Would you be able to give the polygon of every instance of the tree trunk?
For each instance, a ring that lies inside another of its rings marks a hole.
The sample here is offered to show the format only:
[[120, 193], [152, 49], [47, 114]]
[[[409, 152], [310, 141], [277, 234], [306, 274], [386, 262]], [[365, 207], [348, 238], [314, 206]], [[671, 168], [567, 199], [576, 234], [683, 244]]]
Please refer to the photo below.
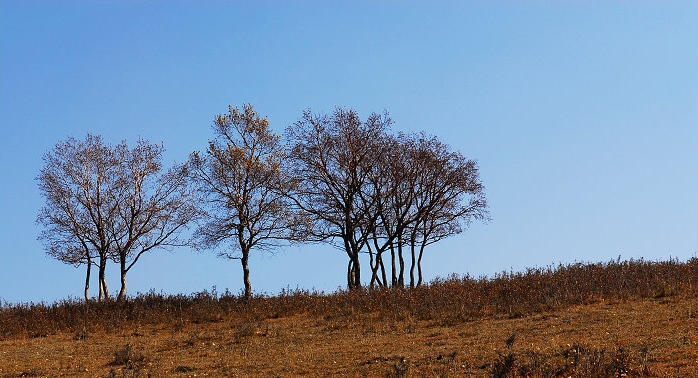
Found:
[[392, 287], [398, 286], [397, 285], [398, 281], [397, 281], [396, 260], [396, 256], [395, 251], [393, 246], [391, 244], [391, 283]]
[[[371, 252], [371, 269], [372, 275], [370, 285], [371, 288], [374, 288], [376, 284], [380, 287], [386, 286], [385, 275], [385, 270], [383, 266], [382, 257], [382, 251], [377, 251], [375, 254], [375, 260], [373, 259], [373, 255]], [[379, 278], [378, 272], [380, 269], [382, 273], [382, 280], [380, 276]]]
[[99, 270], [98, 274], [99, 288], [99, 294], [98, 298], [100, 302], [104, 300], [109, 300], [110, 298], [108, 290], [105, 276], [105, 272], [107, 260], [106, 256], [100, 256]]
[[[387, 283], [385, 280], [385, 269], [383, 268], [382, 251], [381, 252], [377, 252], [376, 255], [375, 268], [371, 268], [374, 269], [373, 274], [375, 277], [375, 281], [378, 285], [378, 287], [384, 287]], [[380, 270], [382, 274], [379, 278], [378, 274], [378, 271]]]
[[354, 281], [353, 264], [353, 259], [350, 259], [348, 264], [347, 273], [347, 285], [348, 289], [353, 289], [354, 285]]
[[243, 271], [244, 291], [244, 297], [247, 301], [251, 298], [252, 294], [252, 288], [250, 280], [250, 275], [248, 262], [249, 258], [249, 250], [242, 250], [242, 254], [241, 261]]
[[344, 240], [344, 247], [347, 254], [350, 260], [348, 268], [347, 283], [348, 289], [361, 288], [360, 271], [359, 248], [355, 242], [345, 235], [343, 238]]
[[91, 263], [92, 265], [91, 259], [88, 252], [87, 259], [86, 278], [84, 291], [84, 295], [85, 301], [89, 301], [89, 287], [90, 281], [91, 267]]
[[416, 230], [413, 230], [410, 240], [411, 265], [410, 268], [410, 287], [413, 288], [415, 287], [415, 278], [416, 254]]
[[423, 279], [421, 263], [424, 249], [425, 246], [423, 244], [420, 248], [420, 250], [418, 260], [418, 279], [417, 286], [421, 286]]
[[383, 261], [381, 256], [380, 262], [380, 266], [382, 277], [383, 285], [384, 287], [388, 285], [387, 276], [386, 278], [386, 273]]
[[126, 267], [126, 257], [124, 254], [120, 259], [120, 278], [121, 286], [120, 291], [118, 295], [117, 300], [122, 301], [126, 299], [126, 276], [127, 272]]
[[402, 247], [400, 244], [398, 247], [399, 273], [398, 278], [398, 286], [400, 287], [404, 287], [404, 272], [405, 264], [402, 251]]
[[348, 264], [347, 277], [347, 286], [350, 290], [362, 287], [361, 286], [360, 275], [360, 264], [358, 252], [352, 255]]
[[372, 273], [370, 282], [369, 286], [370, 288], [374, 288], [378, 279], [377, 272], [378, 265], [377, 260], [377, 256], [374, 262], [374, 256], [373, 251], [369, 249], [370, 262], [370, 266], [371, 272]]
[[353, 268], [354, 278], [354, 288], [361, 288], [360, 265], [359, 255], [357, 251], [354, 256]]
[[410, 279], [410, 287], [414, 289], [415, 283], [415, 274], [414, 276], [415, 270], [416, 260], [414, 244], [413, 243], [410, 249], [411, 253]]

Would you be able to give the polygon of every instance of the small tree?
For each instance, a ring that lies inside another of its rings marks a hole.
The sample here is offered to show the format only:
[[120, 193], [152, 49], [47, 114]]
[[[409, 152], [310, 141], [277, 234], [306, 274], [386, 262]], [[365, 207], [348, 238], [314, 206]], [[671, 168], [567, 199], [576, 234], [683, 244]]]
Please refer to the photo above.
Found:
[[288, 192], [293, 181], [281, 170], [285, 157], [279, 136], [271, 131], [267, 120], [260, 117], [251, 104], [247, 104], [241, 109], [230, 106], [228, 113], [216, 116], [213, 125], [215, 139], [210, 141], [205, 155], [195, 151], [190, 158], [191, 172], [208, 210], [208, 221], [198, 229], [197, 236], [203, 246], [213, 248], [229, 241], [230, 251], [219, 252], [219, 256], [231, 259], [240, 259], [242, 265], [245, 298], [250, 298], [252, 294], [249, 266], [249, 254], [254, 249], [270, 250], [294, 238], [296, 226], [302, 222], [292, 211], [288, 198], [284, 193]]
[[103, 143], [101, 137], [88, 134], [83, 142], [72, 137], [57, 143], [52, 151], [45, 154], [43, 158], [45, 164], [37, 178], [39, 189], [46, 202], [39, 212], [36, 222], [45, 227], [39, 236], [48, 255], [66, 263], [78, 266], [83, 264], [87, 266], [84, 293], [86, 301], [89, 297], [90, 272], [92, 264], [97, 264], [99, 271], [99, 300], [108, 299], [109, 295], [105, 278], [105, 268], [111, 252], [113, 240], [109, 236], [108, 227], [116, 221], [118, 204], [113, 194], [116, 189], [121, 164], [114, 154], [113, 149]]

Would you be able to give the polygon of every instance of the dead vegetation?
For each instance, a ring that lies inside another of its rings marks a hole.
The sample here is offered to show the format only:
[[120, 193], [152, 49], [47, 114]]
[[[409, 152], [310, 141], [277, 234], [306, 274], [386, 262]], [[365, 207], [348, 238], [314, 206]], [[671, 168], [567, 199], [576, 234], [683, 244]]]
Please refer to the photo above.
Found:
[[205, 292], [188, 295], [143, 294], [123, 302], [86, 302], [71, 299], [52, 304], [3, 304], [0, 312], [0, 377], [85, 376], [111, 377], [268, 376], [485, 377], [669, 377], [698, 376], [698, 324], [695, 313], [698, 303], [698, 258], [683, 262], [616, 261], [594, 264], [581, 263], [502, 274], [490, 278], [448, 277], [418, 288], [340, 291], [328, 294], [298, 290], [271, 296], [257, 296], [248, 300], [230, 293]]

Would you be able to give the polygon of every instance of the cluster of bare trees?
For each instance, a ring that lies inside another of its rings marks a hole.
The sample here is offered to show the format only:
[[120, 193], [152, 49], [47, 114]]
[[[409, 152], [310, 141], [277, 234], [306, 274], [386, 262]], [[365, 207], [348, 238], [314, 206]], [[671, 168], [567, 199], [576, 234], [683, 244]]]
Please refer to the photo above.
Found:
[[126, 275], [143, 254], [157, 247], [171, 247], [189, 244], [181, 234], [190, 222], [198, 217], [199, 211], [192, 200], [192, 193], [187, 184], [187, 170], [185, 165], [175, 166], [163, 172], [162, 161], [163, 147], [141, 140], [131, 149], [123, 142], [114, 146], [104, 143], [101, 137], [88, 134], [83, 142], [72, 137], [57, 143], [54, 150], [44, 155], [45, 165], [38, 177], [40, 191], [47, 201], [38, 214], [37, 221], [45, 227], [39, 237], [43, 241], [48, 254], [64, 262], [87, 267], [84, 294], [88, 299], [91, 267], [98, 266], [99, 300], [110, 298], [105, 277], [106, 263], [111, 260], [119, 265], [121, 284], [118, 299], [126, 298]]
[[[120, 267], [122, 286], [118, 298], [125, 299], [126, 275], [142, 254], [155, 248], [185, 245], [218, 250], [218, 256], [241, 260], [246, 298], [252, 295], [249, 265], [250, 251], [273, 249], [292, 242], [324, 242], [344, 251], [348, 255], [347, 285], [350, 289], [362, 287], [361, 256], [368, 256], [371, 287], [400, 287], [417, 286], [423, 283], [422, 260], [426, 246], [463, 231], [473, 220], [486, 220], [488, 216], [484, 190], [479, 178], [477, 165], [434, 137], [421, 133], [406, 134], [390, 132], [391, 120], [387, 114], [372, 114], [362, 121], [354, 109], [338, 108], [331, 114], [314, 114], [309, 110], [286, 130], [285, 142], [249, 104], [240, 108], [230, 106], [227, 113], [216, 116], [213, 123], [214, 136], [205, 152], [193, 152], [187, 162], [163, 172], [161, 161], [162, 147], [140, 140], [132, 150], [123, 142], [116, 146], [105, 145], [100, 137], [89, 135], [83, 142], [72, 139], [59, 143], [44, 158], [46, 165], [37, 179], [46, 202], [37, 219], [45, 228], [40, 236], [49, 255], [67, 263], [87, 266], [85, 294], [88, 298], [91, 265], [99, 267], [99, 300], [109, 296], [104, 275], [106, 263], [114, 260]], [[196, 223], [195, 232], [185, 238], [181, 232]]]
[[[289, 146], [288, 173], [297, 180], [290, 190], [290, 197], [300, 211], [310, 217], [311, 225], [308, 233], [310, 240], [327, 242], [346, 252], [349, 259], [347, 270], [347, 286], [351, 288], [361, 287], [361, 254], [369, 254], [370, 260], [371, 286], [405, 286], [406, 257], [410, 259], [409, 268], [410, 286], [420, 285], [423, 280], [421, 261], [426, 246], [451, 235], [459, 233], [473, 220], [487, 220], [487, 208], [483, 186], [480, 182], [476, 163], [457, 152], [450, 151], [449, 147], [435, 138], [422, 134], [392, 134], [388, 132], [392, 122], [388, 115], [371, 114], [364, 122], [353, 109], [337, 108], [332, 115], [315, 115], [306, 110], [301, 119], [287, 129]], [[384, 254], [389, 251], [390, 279], [386, 271]]]

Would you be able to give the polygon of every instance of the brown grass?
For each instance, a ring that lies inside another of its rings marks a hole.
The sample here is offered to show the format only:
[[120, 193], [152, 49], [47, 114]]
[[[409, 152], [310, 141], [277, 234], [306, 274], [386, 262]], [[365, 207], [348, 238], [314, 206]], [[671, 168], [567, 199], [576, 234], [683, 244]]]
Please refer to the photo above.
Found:
[[87, 303], [71, 299], [53, 304], [4, 304], [0, 309], [0, 377], [84, 376], [89, 377], [297, 376], [454, 377], [681, 377], [698, 376], [698, 258], [684, 262], [617, 261], [601, 264], [577, 264], [528, 270], [520, 273], [503, 273], [492, 278], [448, 277], [415, 289], [341, 291], [329, 294], [303, 291], [283, 292], [276, 296], [258, 296], [249, 301], [227, 293], [206, 292], [189, 295], [166, 296], [154, 293], [142, 294], [125, 302]]

